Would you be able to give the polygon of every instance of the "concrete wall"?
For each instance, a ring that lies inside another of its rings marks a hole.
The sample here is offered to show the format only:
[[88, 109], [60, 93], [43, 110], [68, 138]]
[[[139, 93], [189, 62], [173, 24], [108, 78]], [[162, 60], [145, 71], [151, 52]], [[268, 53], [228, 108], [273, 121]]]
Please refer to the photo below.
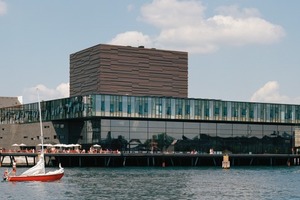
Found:
[[21, 102], [20, 102], [18, 97], [0, 97], [0, 108], [9, 107], [21, 105]]
[[[19, 144], [23, 143], [27, 145], [28, 146], [35, 146], [41, 143], [40, 138], [40, 124], [38, 123], [31, 123], [29, 124], [0, 124], [0, 148], [11, 149], [17, 149], [16, 147], [12, 147], [13, 144]], [[61, 143], [61, 137], [66, 143], [68, 138], [67, 134], [62, 131], [59, 135], [57, 134], [54, 126], [52, 122], [44, 122], [43, 125], [44, 143]], [[66, 135], [63, 138], [62, 135]], [[67, 130], [64, 131], [67, 132]]]

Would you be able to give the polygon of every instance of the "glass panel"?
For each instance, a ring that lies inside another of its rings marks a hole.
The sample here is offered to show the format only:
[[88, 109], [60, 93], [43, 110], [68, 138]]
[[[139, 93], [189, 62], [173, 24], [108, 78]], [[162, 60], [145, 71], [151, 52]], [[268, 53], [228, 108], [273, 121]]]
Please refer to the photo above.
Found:
[[185, 122], [184, 125], [184, 136], [189, 139], [197, 139], [199, 138], [200, 130], [200, 125], [199, 123]]
[[146, 140], [147, 138], [148, 129], [147, 126], [147, 122], [145, 121], [141, 121], [133, 120], [135, 121], [130, 121], [130, 139], [135, 139]]
[[215, 137], [217, 133], [216, 128], [216, 123], [201, 123], [200, 128], [200, 133], [203, 134], [208, 135], [214, 137]]
[[233, 135], [232, 124], [227, 124], [219, 123], [221, 124], [217, 124], [217, 136], [220, 137], [232, 137]]
[[248, 125], [248, 132], [250, 137], [255, 137], [261, 139], [263, 136], [263, 126], [261, 125]]
[[249, 129], [248, 125], [244, 124], [233, 124], [233, 136], [236, 137], [234, 136], [243, 137], [248, 137], [249, 135]]
[[278, 133], [277, 126], [275, 125], [264, 125], [263, 128], [263, 132], [264, 136], [268, 136], [269, 137], [278, 135]]

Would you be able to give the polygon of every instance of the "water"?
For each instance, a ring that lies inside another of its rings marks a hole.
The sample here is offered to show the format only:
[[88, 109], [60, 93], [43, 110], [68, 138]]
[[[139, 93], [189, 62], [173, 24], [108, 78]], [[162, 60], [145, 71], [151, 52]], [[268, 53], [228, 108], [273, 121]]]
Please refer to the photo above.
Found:
[[[168, 167], [166, 168], [65, 168], [65, 175], [60, 181], [47, 183], [39, 182], [26, 182], [20, 183], [4, 182], [0, 182], [1, 199], [43, 199], [47, 200], [64, 199], [99, 199], [103, 200], [108, 199], [132, 200], [145, 199], [161, 200], [174, 199], [250, 199], [300, 199], [299, 184], [300, 186], [300, 167], [236, 167], [226, 170], [217, 167], [183, 168], [172, 168]], [[23, 172], [26, 168], [18, 170]], [[0, 168], [3, 173], [5, 168]]]

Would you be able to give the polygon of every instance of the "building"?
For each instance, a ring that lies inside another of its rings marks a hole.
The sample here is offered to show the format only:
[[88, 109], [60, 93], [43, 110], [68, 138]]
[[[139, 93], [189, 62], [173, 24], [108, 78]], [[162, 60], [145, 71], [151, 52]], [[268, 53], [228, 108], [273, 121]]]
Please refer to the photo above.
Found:
[[18, 106], [22, 104], [22, 98], [20, 97], [0, 97], [0, 108], [9, 107]]
[[[171, 95], [164, 95], [164, 89], [154, 88], [149, 85], [148, 91], [144, 93], [129, 87], [125, 95], [122, 85], [118, 86], [110, 77], [117, 77], [119, 82], [132, 80], [128, 77], [121, 78], [118, 68], [113, 67], [103, 70], [103, 62], [96, 59], [97, 70], [87, 70], [88, 64], [82, 65], [84, 71], [82, 76], [79, 72], [80, 68], [78, 58], [86, 52], [94, 51], [93, 48], [106, 48], [113, 49], [111, 57], [107, 51], [104, 56], [110, 57], [112, 63], [116, 52], [126, 49], [135, 53], [141, 51], [151, 54], [159, 53], [168, 54], [173, 52], [152, 49], [116, 46], [98, 45], [89, 49], [71, 55], [70, 72], [70, 83], [71, 97], [67, 98], [41, 102], [45, 143], [80, 143], [85, 149], [94, 144], [101, 144], [103, 148], [114, 149], [125, 151], [195, 151], [208, 153], [211, 148], [218, 152], [225, 151], [236, 153], [291, 153], [293, 148], [299, 144], [299, 139], [300, 105], [262, 103], [227, 101], [208, 99], [198, 99], [183, 97], [176, 92]], [[30, 146], [38, 145], [39, 129], [38, 103], [20, 105], [19, 107], [0, 108], [0, 147], [9, 148], [14, 143], [24, 143]], [[101, 83], [100, 79], [108, 81], [115, 87], [108, 92], [109, 85], [100, 87]], [[87, 84], [85, 79], [95, 80], [95, 83], [88, 83], [91, 89], [79, 86], [82, 79], [83, 85]], [[182, 64], [178, 64], [171, 55], [169, 63], [175, 68]], [[127, 63], [128, 55], [123, 58], [118, 56], [118, 63]], [[183, 81], [187, 81], [184, 69], [178, 84]], [[137, 75], [134, 71], [132, 85], [138, 81]], [[93, 65], [92, 58], [88, 62]], [[136, 66], [142, 74], [140, 66]], [[149, 77], [155, 76], [154, 71]], [[102, 54], [95, 57], [102, 58]], [[186, 62], [179, 59], [179, 63]], [[105, 71], [105, 76], [100, 75]], [[184, 57], [184, 53], [178, 52]], [[144, 74], [149, 72], [145, 69]]]
[[135, 95], [142, 96], [170, 96], [174, 97], [187, 98], [188, 94], [188, 73], [187, 52], [172, 51], [144, 48], [143, 46], [137, 47], [108, 45], [100, 44], [75, 53], [70, 55], [70, 96], [97, 94]]

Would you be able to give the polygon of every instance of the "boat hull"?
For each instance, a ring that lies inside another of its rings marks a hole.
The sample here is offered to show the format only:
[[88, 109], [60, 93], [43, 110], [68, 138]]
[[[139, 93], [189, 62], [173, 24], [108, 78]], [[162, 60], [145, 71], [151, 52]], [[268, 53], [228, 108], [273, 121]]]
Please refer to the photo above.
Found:
[[33, 181], [36, 181], [47, 182], [60, 180], [63, 177], [64, 173], [59, 173], [55, 174], [46, 174], [40, 175], [24, 176], [9, 176], [7, 179], [7, 181], [16, 182]]

